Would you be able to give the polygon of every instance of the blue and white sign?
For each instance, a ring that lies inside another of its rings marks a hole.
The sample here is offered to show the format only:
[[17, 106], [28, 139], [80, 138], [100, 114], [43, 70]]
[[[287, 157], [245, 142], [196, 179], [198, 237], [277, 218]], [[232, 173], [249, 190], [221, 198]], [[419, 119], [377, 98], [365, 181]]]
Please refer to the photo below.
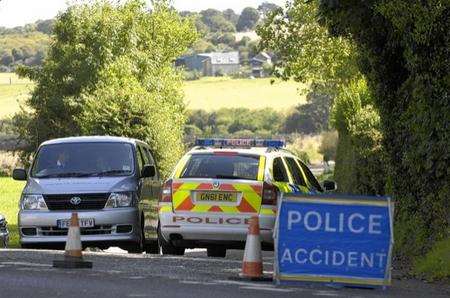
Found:
[[390, 284], [391, 255], [393, 242], [393, 232], [392, 225], [393, 205], [388, 197], [322, 196], [293, 194], [281, 198], [279, 205], [275, 234], [275, 250], [276, 254], [275, 271], [275, 279], [279, 282], [285, 281], [322, 282], [341, 284], [376, 286], [385, 286]]

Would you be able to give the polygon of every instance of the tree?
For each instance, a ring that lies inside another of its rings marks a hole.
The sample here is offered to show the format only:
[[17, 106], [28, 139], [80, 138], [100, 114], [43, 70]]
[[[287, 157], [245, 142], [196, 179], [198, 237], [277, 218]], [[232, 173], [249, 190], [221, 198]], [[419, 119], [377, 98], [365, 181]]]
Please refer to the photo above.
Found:
[[[299, 106], [287, 119], [285, 125], [285, 131], [315, 132], [328, 128], [328, 115], [332, 114], [333, 124], [339, 134], [335, 176], [341, 192], [365, 194], [384, 194], [386, 172], [383, 161], [383, 151], [380, 145], [381, 139], [378, 111], [374, 108], [372, 93], [366, 90], [365, 79], [358, 69], [358, 52], [355, 43], [347, 38], [330, 36], [326, 27], [320, 25], [318, 18], [319, 1], [310, 1], [296, 0], [287, 4], [285, 8], [276, 10], [266, 18], [264, 25], [259, 27], [257, 31], [261, 38], [261, 48], [267, 51], [274, 51], [278, 57], [275, 61], [274, 75], [284, 80], [292, 79], [305, 83], [312, 83], [308, 103]], [[332, 105], [334, 109], [330, 112]]]
[[269, 2], [263, 2], [263, 3], [259, 5], [257, 9], [264, 18], [270, 14], [272, 12], [280, 8], [281, 7], [273, 3]]
[[181, 75], [172, 66], [172, 61], [183, 53], [194, 41], [196, 37], [193, 20], [182, 18], [162, 1], [154, 2], [153, 10], [149, 13], [143, 1], [132, 0], [113, 5], [107, 1], [97, 1], [92, 4], [87, 4], [71, 6], [56, 19], [53, 32], [54, 39], [42, 68], [21, 68], [19, 73], [35, 81], [36, 86], [21, 113], [15, 115], [15, 122], [21, 137], [27, 144], [23, 157], [29, 156], [42, 141], [53, 138], [85, 134], [108, 134], [139, 138], [149, 143], [155, 153], [162, 170], [163, 175], [167, 175], [184, 148], [181, 141], [184, 119], [184, 108], [181, 91]]
[[235, 26], [223, 16], [222, 12], [218, 10], [214, 9], [208, 9], [200, 12], [201, 17], [201, 21], [213, 32], [235, 32], [236, 30]]
[[0, 64], [7, 66], [11, 65], [14, 61], [14, 57], [11, 53], [5, 52], [0, 56]]
[[318, 8], [316, 1], [296, 0], [287, 4], [284, 10], [278, 10], [267, 18], [262, 26], [258, 27], [257, 32], [261, 39], [259, 47], [262, 50], [275, 52], [278, 58], [275, 64], [274, 74], [285, 81], [291, 78], [297, 81], [306, 82], [314, 82], [327, 85], [332, 88], [331, 92], [336, 94], [339, 87], [348, 83], [356, 76], [360, 76], [356, 58], [356, 49], [355, 44], [345, 38], [337, 38], [329, 35], [327, 29], [320, 25], [317, 18]]
[[307, 95], [307, 103], [298, 105], [293, 112], [290, 113], [287, 117], [284, 126], [284, 133], [293, 133], [316, 134], [328, 129], [329, 125], [330, 110], [332, 105], [332, 100], [333, 98], [329, 93], [326, 85], [320, 85], [315, 83], [312, 86], [310, 91]]
[[14, 60], [16, 61], [21, 60], [24, 58], [23, 51], [21, 49], [13, 48], [12, 51], [12, 55], [14, 56]]
[[383, 133], [383, 146], [387, 153], [390, 191], [396, 200], [396, 243], [403, 259], [411, 261], [411, 257], [423, 255], [437, 241], [448, 237], [450, 206], [449, 202], [450, 190], [448, 171], [450, 162], [449, 141], [450, 97], [449, 93], [450, 53], [450, 1], [433, 0], [429, 1], [412, 0], [334, 1], [321, 1], [320, 16], [324, 23], [335, 36], [351, 38], [358, 46], [360, 71], [366, 75], [375, 100], [374, 104], [380, 113], [381, 129]]
[[248, 31], [253, 30], [256, 26], [259, 20], [260, 16], [258, 10], [252, 7], [246, 7], [242, 12], [237, 23], [236, 27], [237, 31], [241, 32], [244, 31]]
[[49, 20], [45, 20], [37, 21], [36, 24], [36, 30], [43, 33], [48, 35], [52, 34], [53, 27], [54, 23], [54, 20], [50, 19]]
[[234, 25], [235, 26], [236, 26], [239, 19], [239, 15], [235, 13], [233, 9], [226, 9], [223, 13], [224, 18]]

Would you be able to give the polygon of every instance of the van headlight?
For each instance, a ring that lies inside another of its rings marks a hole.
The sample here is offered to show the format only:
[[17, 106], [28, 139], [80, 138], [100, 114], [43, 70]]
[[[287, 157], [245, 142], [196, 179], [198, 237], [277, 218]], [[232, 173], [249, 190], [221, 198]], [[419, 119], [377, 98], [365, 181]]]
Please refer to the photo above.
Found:
[[132, 206], [133, 202], [133, 196], [131, 192], [127, 192], [123, 193], [111, 193], [105, 206], [105, 208], [113, 208], [128, 207]]
[[44, 199], [42, 195], [23, 195], [21, 200], [20, 207], [23, 210], [48, 210], [47, 206]]

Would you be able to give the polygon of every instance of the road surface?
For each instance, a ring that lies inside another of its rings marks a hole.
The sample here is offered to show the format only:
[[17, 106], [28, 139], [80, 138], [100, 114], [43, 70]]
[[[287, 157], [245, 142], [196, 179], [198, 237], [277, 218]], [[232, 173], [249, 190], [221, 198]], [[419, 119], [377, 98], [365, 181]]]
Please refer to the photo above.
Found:
[[[450, 287], [446, 285], [427, 284], [412, 280], [408, 281], [394, 280], [391, 288], [387, 291], [366, 289], [335, 289], [324, 286], [278, 287], [270, 282], [252, 282], [236, 280], [241, 268], [242, 251], [229, 251], [226, 259], [207, 258], [204, 250], [191, 250], [183, 257], [151, 255], [131, 255], [115, 249], [104, 252], [85, 252], [85, 259], [93, 262], [93, 269], [64, 270], [51, 268], [53, 259], [62, 257], [63, 252], [55, 251], [9, 250], [0, 250], [0, 297], [91, 297], [100, 298], [123, 297], [230, 297], [380, 297], [450, 297]], [[272, 271], [273, 253], [264, 252], [264, 269], [268, 275]]]

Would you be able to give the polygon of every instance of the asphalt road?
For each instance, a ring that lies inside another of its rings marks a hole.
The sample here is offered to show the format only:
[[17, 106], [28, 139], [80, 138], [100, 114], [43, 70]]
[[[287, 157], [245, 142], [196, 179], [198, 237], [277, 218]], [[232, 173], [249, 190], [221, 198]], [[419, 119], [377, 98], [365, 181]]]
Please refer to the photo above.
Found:
[[[205, 250], [189, 251], [184, 257], [177, 257], [153, 255], [130, 255], [117, 250], [111, 250], [107, 252], [85, 252], [85, 259], [93, 262], [93, 269], [64, 270], [52, 268], [52, 261], [56, 258], [61, 258], [63, 252], [51, 251], [11, 250], [0, 250], [0, 297], [92, 297], [99, 298], [122, 297], [276, 297], [441, 297], [450, 297], [450, 285], [428, 284], [413, 280], [394, 280], [392, 287], [385, 291], [368, 289], [335, 289], [319, 285], [296, 287], [276, 286], [270, 282], [252, 282], [236, 280], [241, 268], [242, 251], [229, 251], [226, 259], [207, 258]], [[266, 274], [271, 274], [273, 258], [273, 253], [264, 253], [264, 267]]]

